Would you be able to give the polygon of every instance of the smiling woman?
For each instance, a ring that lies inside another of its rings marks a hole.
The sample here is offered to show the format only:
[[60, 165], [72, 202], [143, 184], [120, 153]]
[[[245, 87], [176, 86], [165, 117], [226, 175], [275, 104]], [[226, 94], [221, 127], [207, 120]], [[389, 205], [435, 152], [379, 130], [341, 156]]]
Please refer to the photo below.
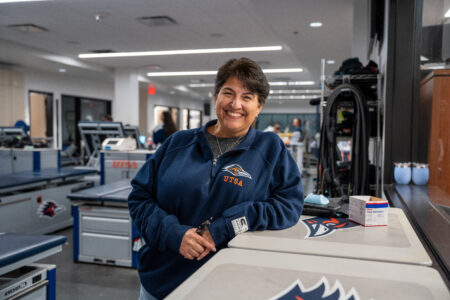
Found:
[[219, 121], [214, 125], [208, 128], [208, 132], [216, 136], [226, 138], [236, 137], [244, 135], [261, 110], [269, 93], [269, 86], [266, 78], [263, 74], [261, 68], [255, 63], [249, 59], [245, 58], [235, 59], [229, 61], [220, 68], [216, 78], [214, 99], [216, 106], [216, 113]]
[[303, 208], [303, 193], [299, 170], [280, 138], [272, 132], [259, 132], [251, 126], [261, 109], [269, 93], [269, 85], [261, 68], [249, 58], [231, 59], [219, 69], [216, 80], [214, 98], [218, 120], [213, 120], [200, 128], [176, 132], [167, 139], [141, 169], [131, 183], [133, 188], [128, 200], [128, 206], [134, 222], [145, 241], [145, 245], [139, 252], [138, 268], [142, 286], [141, 299], [164, 298], [182, 282], [186, 279], [237, 235], [246, 231], [283, 229], [297, 224]]

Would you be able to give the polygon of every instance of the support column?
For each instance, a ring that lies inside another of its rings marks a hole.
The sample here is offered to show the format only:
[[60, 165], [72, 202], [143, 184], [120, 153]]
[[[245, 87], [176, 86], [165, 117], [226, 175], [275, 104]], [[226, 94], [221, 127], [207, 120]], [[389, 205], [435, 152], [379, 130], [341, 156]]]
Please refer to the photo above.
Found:
[[215, 98], [211, 97], [210, 104], [210, 120], [217, 119], [216, 110], [214, 99]]
[[139, 90], [138, 73], [136, 70], [127, 68], [115, 69], [115, 87], [114, 100], [112, 109], [112, 113], [114, 121], [121, 121], [124, 125], [127, 124], [139, 126]]

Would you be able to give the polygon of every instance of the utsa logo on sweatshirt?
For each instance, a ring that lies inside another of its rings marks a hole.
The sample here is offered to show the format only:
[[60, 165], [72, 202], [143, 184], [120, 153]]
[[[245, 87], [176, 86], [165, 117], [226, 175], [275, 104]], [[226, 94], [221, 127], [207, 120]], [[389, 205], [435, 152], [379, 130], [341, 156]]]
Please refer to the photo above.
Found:
[[232, 174], [235, 176], [229, 176], [225, 175], [224, 177], [224, 181], [229, 183], [233, 183], [234, 184], [242, 187], [243, 186], [242, 179], [238, 178], [240, 177], [245, 177], [251, 179], [252, 179], [251, 175], [243, 169], [240, 165], [236, 164], [232, 164], [223, 168], [222, 171], [224, 171]]
[[222, 170], [230, 173], [234, 175], [235, 176], [242, 177], [246, 177], [250, 179], [252, 179], [251, 175], [244, 170], [240, 165], [236, 164], [231, 164], [233, 165], [229, 165], [223, 168]]

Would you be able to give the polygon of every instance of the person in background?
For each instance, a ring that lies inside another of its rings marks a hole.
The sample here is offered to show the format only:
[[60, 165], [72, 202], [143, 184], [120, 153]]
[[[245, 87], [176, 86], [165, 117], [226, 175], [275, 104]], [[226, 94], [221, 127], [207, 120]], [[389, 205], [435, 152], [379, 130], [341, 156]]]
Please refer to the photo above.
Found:
[[154, 144], [160, 144], [164, 142], [168, 137], [177, 131], [177, 128], [171, 116], [170, 112], [164, 110], [160, 116], [163, 126], [155, 131], [153, 135], [153, 140]]
[[106, 122], [112, 122], [113, 120], [112, 116], [107, 114], [106, 114], [102, 116], [101, 121]]
[[271, 125], [270, 125], [264, 129], [264, 132], [273, 132], [278, 134], [279, 132], [280, 134], [281, 126], [277, 123], [276, 122], [273, 126]]
[[279, 134], [281, 130], [281, 128], [280, 124], [276, 123], [275, 123], [273, 127], [273, 132], [277, 134]]
[[301, 126], [301, 119], [299, 118], [294, 118], [292, 124], [294, 128], [293, 127], [293, 132], [291, 137], [285, 144], [290, 147], [291, 152], [294, 157], [295, 160], [301, 173], [303, 174], [303, 146], [304, 148], [303, 141], [303, 130]]
[[128, 205], [133, 222], [141, 234], [145, 244], [138, 252], [138, 268], [141, 284], [141, 299], [157, 299], [164, 298], [213, 256], [215, 252], [227, 246], [228, 242], [237, 235], [246, 231], [285, 229], [298, 223], [303, 207], [303, 194], [300, 174], [297, 166], [280, 138], [274, 133], [255, 130], [251, 125], [261, 110], [269, 93], [269, 85], [261, 68], [253, 61], [247, 58], [230, 60], [220, 67], [215, 80], [214, 98], [218, 120], [212, 120], [200, 128], [176, 132], [167, 139], [139, 171], [131, 183], [133, 188], [128, 199]]
[[303, 135], [302, 122], [300, 118], [294, 118], [292, 123], [294, 128], [293, 129], [293, 135], [291, 141], [300, 142], [301, 142], [302, 136]]

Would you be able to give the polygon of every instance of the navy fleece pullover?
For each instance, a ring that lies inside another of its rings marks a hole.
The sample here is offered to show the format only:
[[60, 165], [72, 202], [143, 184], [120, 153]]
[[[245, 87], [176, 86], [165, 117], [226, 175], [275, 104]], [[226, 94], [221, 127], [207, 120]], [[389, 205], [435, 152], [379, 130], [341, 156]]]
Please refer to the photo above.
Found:
[[206, 136], [206, 128], [215, 124], [215, 120], [198, 129], [177, 132], [169, 137], [139, 171], [131, 183], [133, 187], [128, 200], [129, 211], [134, 223], [144, 238], [146, 245], [138, 251], [138, 269], [142, 285], [156, 298], [163, 298], [192, 274], [214, 254], [209, 255], [201, 261], [185, 259], [179, 252], [182, 238], [188, 229], [198, 226], [208, 218], [213, 217], [213, 221], [209, 228], [212, 237], [218, 249], [225, 247], [234, 236], [245, 231], [284, 229], [297, 224], [303, 208], [303, 194], [299, 170], [279, 137], [271, 132], [261, 132], [250, 128], [246, 137], [235, 149], [224, 154], [216, 162]]

